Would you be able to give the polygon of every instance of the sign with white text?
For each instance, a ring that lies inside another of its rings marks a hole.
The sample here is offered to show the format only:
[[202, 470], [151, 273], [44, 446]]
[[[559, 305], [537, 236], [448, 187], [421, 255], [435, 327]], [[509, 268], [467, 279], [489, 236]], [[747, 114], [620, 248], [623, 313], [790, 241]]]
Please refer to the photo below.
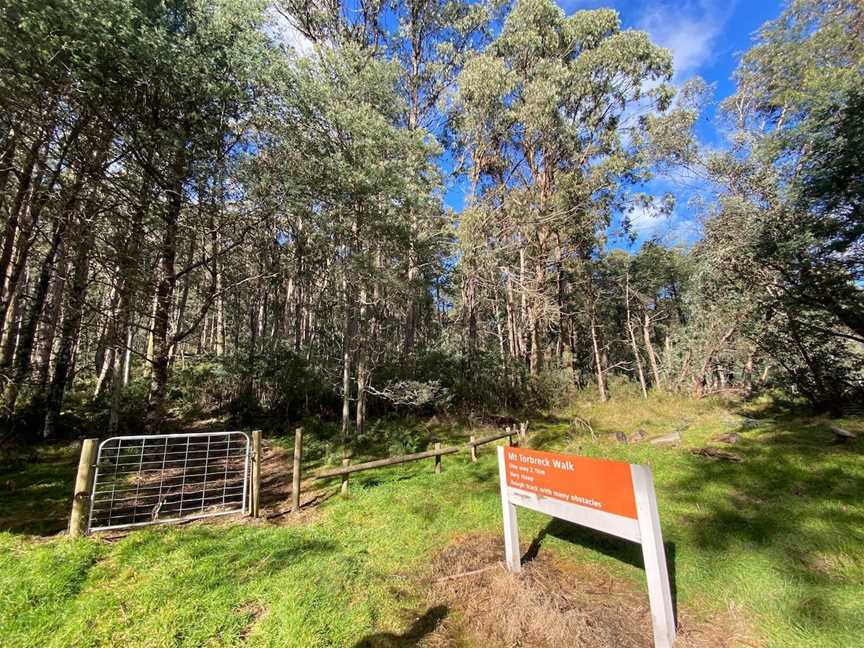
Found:
[[637, 519], [636, 505], [632, 483], [630, 464], [619, 462], [508, 447], [505, 451], [505, 461], [507, 469], [507, 484], [514, 488], [570, 503], [630, 518]]
[[516, 506], [527, 508], [636, 542], [642, 545], [654, 631], [655, 647], [671, 648], [675, 638], [675, 623], [667, 568], [651, 471], [647, 467], [635, 464], [511, 447], [498, 447], [500, 481], [504, 522], [506, 562], [512, 572], [521, 570]]

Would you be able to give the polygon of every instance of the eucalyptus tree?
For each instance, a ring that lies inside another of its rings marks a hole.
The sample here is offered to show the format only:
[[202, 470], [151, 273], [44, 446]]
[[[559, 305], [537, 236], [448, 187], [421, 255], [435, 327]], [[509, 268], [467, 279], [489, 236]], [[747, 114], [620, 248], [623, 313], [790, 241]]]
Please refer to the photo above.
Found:
[[274, 7], [305, 39], [324, 47], [337, 48], [347, 43], [375, 52], [386, 46], [386, 22], [387, 10], [390, 4], [389, 0], [362, 0], [357, 4], [340, 0], [277, 0]]
[[[629, 119], [647, 102], [660, 111], [668, 107], [672, 94], [665, 82], [671, 78], [672, 66], [669, 52], [652, 44], [645, 33], [621, 29], [619, 16], [612, 10], [580, 11], [568, 17], [551, 0], [518, 1], [492, 45], [469, 61], [459, 78], [459, 112], [454, 118], [467, 157], [473, 196], [459, 229], [465, 246], [497, 255], [499, 272], [493, 282], [506, 285], [499, 292], [509, 300], [519, 292], [519, 304], [507, 303], [508, 322], [522, 358], [535, 375], [543, 368], [547, 329], [556, 327], [559, 338], [567, 335], [562, 329], [575, 326], [562, 300], [578, 282], [585, 297], [595, 293], [585, 267], [602, 244], [602, 235], [614, 211], [626, 206], [626, 188], [649, 174], [642, 139], [632, 137], [642, 123]], [[598, 335], [596, 318], [588, 316], [593, 338]], [[472, 289], [465, 292], [470, 312]], [[576, 283], [568, 274], [582, 274]], [[593, 301], [586, 312], [595, 313]], [[595, 364], [603, 364], [598, 351]]]
[[[403, 121], [409, 130], [420, 132], [422, 128], [441, 142], [444, 138], [447, 112], [456, 78], [468, 57], [487, 43], [498, 8], [492, 3], [461, 0], [407, 0], [393, 3], [392, 13], [397, 25], [388, 39], [388, 52], [399, 64], [401, 93], [405, 100]], [[429, 282], [421, 272], [422, 266], [428, 264], [436, 249], [436, 238], [441, 236], [440, 219], [435, 212], [412, 210], [408, 216], [411, 222], [407, 277], [410, 294], [405, 316], [404, 353], [411, 354], [414, 349], [416, 329], [421, 317], [420, 307], [429, 288]]]
[[860, 357], [864, 340], [861, 240], [860, 172], [852, 161], [860, 157], [860, 88], [864, 57], [864, 41], [861, 37], [862, 6], [851, 0], [794, 0], [777, 20], [771, 21], [760, 30], [756, 45], [744, 55], [736, 75], [738, 89], [723, 105], [736, 127], [731, 151], [709, 156], [707, 170], [722, 189], [703, 247], [703, 258], [711, 262], [714, 282], [732, 292], [743, 287], [741, 312], [749, 314], [741, 324], [764, 356], [772, 358], [790, 384], [819, 406], [831, 407], [860, 392], [861, 376], [852, 357]]
[[[339, 369], [343, 408], [343, 435], [350, 436], [351, 403], [356, 400], [355, 417], [358, 434], [363, 432], [368, 389], [374, 367], [399, 348], [399, 328], [391, 325], [399, 316], [406, 291], [399, 275], [410, 251], [410, 222], [403, 214], [434, 208], [436, 175], [430, 160], [435, 151], [422, 130], [399, 127], [404, 107], [398, 93], [398, 69], [395, 63], [375, 58], [364, 48], [347, 42], [338, 48], [318, 47], [314, 55], [301, 58], [283, 68], [283, 92], [259, 130], [260, 155], [250, 161], [250, 172], [264, 182], [251, 187], [256, 197], [277, 210], [284, 245], [291, 247], [296, 260], [290, 272], [294, 288], [290, 298], [302, 309], [314, 295], [327, 302], [315, 327], [318, 336], [337, 339], [341, 357], [333, 358], [333, 348], [325, 342], [318, 348], [325, 370]], [[312, 260], [317, 268], [313, 271], [295, 272]], [[299, 348], [298, 333], [295, 325], [295, 348]], [[337, 312], [341, 325], [334, 326]]]

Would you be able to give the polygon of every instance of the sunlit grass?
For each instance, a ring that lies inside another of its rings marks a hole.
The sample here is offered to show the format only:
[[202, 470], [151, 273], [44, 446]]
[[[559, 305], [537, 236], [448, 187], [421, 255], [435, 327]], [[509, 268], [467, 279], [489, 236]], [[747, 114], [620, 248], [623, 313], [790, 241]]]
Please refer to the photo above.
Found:
[[[113, 543], [97, 540], [38, 539], [11, 533], [0, 534], [0, 644], [7, 646], [139, 645], [144, 646], [352, 646], [376, 632], [402, 632], [426, 607], [418, 582], [436, 552], [460, 534], [478, 531], [499, 533], [500, 516], [494, 451], [484, 446], [480, 462], [471, 465], [466, 454], [444, 457], [444, 473], [434, 475], [431, 460], [352, 476], [350, 498], [332, 497], [310, 523], [292, 526], [202, 525], [141, 530]], [[717, 400], [694, 401], [655, 396], [645, 403], [638, 396], [600, 404], [584, 398], [564, 413], [532, 421], [533, 440], [545, 446], [652, 465], [657, 485], [663, 528], [673, 567], [679, 608], [705, 619], [732, 607], [752, 626], [754, 637], [774, 647], [853, 647], [864, 634], [864, 468], [861, 439], [851, 445], [833, 445], [827, 420], [794, 415], [763, 402], [743, 407]], [[565, 525], [553, 525], [542, 515], [519, 511], [522, 539], [526, 544], [546, 530], [541, 548], [571, 559], [597, 562], [619, 577], [643, 588], [639, 551], [634, 545]], [[744, 457], [741, 463], [713, 461], [690, 453], [720, 432], [738, 431], [740, 442], [726, 449]], [[634, 433], [639, 428], [649, 437], [677, 430], [683, 435], [680, 448], [617, 443], [614, 432]], [[575, 413], [591, 422], [596, 438], [568, 423]], [[468, 431], [433, 429], [432, 434], [458, 438]], [[857, 431], [864, 427], [862, 419], [845, 419], [842, 424]]]

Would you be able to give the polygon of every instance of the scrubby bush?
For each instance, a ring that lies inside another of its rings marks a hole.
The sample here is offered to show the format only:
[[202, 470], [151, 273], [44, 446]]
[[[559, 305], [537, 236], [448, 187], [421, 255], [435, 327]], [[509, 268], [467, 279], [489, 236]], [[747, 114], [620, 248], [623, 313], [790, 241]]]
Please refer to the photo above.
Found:
[[288, 350], [277, 349], [254, 356], [236, 355], [222, 358], [211, 356], [177, 371], [172, 382], [171, 399], [185, 415], [202, 414], [226, 414], [239, 423], [258, 423], [265, 419], [288, 421], [314, 414], [328, 416], [338, 411], [339, 397], [322, 373], [309, 365], [304, 358]]

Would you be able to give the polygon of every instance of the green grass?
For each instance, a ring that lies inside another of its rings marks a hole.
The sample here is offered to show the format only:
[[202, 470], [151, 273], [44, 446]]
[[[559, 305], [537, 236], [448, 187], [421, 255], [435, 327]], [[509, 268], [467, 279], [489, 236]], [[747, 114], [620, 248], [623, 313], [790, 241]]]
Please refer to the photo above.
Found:
[[5, 530], [34, 535], [46, 535], [61, 532], [67, 525], [79, 448], [77, 444], [68, 446], [54, 445], [10, 457], [4, 457], [0, 465], [0, 532]]
[[[429, 461], [352, 476], [350, 498], [331, 497], [311, 522], [296, 526], [208, 525], [140, 530], [112, 543], [96, 539], [39, 538], [40, 523], [23, 520], [44, 510], [29, 501], [47, 495], [46, 512], [55, 512], [55, 484], [70, 484], [74, 457], [24, 466], [15, 493], [0, 495], [0, 541], [0, 646], [230, 646], [353, 646], [378, 633], [402, 633], [428, 606], [417, 583], [435, 552], [461, 534], [478, 531], [499, 533], [500, 513], [494, 452], [485, 446], [478, 464], [469, 463], [466, 454], [444, 457], [444, 474], [434, 475]], [[743, 409], [717, 401], [692, 402], [657, 396], [648, 401], [629, 399], [603, 404], [577, 402], [570, 411], [532, 421], [533, 444], [653, 465], [662, 522], [673, 570], [679, 608], [706, 619], [732, 606], [748, 619], [756, 639], [776, 648], [854, 647], [864, 634], [864, 446], [861, 439], [850, 445], [832, 446], [827, 420], [809, 417], [762, 402]], [[638, 587], [644, 587], [638, 547], [520, 510], [522, 540], [542, 539], [540, 548], [577, 561], [592, 561]], [[691, 454], [689, 448], [705, 445], [714, 434], [737, 429], [743, 439], [729, 449], [745, 458], [741, 463], [717, 462]], [[684, 441], [680, 448], [614, 443], [614, 432], [641, 429], [649, 435], [681, 430]], [[415, 431], [445, 441], [461, 438], [465, 429], [415, 425]], [[598, 437], [569, 430], [569, 418], [576, 413], [590, 421]], [[359, 454], [372, 453], [377, 440], [387, 439], [393, 422], [379, 426]], [[851, 418], [839, 423], [861, 433], [864, 420]], [[409, 435], [401, 443], [422, 443]]]

